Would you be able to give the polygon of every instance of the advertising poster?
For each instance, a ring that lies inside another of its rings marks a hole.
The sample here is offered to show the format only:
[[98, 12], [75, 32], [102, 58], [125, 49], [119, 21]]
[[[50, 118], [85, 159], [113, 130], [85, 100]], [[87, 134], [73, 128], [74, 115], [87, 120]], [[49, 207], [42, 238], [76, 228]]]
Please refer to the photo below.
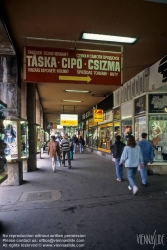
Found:
[[149, 113], [166, 113], [167, 103], [167, 94], [149, 94]]
[[138, 115], [142, 114], [146, 112], [146, 96], [142, 96], [142, 97], [135, 99], [134, 104], [135, 105], [134, 109], [135, 115]]

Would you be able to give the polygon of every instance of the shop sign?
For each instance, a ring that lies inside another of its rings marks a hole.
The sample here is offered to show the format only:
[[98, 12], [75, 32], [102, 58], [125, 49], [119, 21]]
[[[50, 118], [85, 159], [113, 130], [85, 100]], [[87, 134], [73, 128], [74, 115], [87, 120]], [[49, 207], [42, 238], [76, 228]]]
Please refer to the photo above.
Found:
[[60, 114], [60, 125], [65, 126], [78, 126], [78, 115], [76, 114]]
[[89, 111], [82, 115], [82, 120], [86, 119], [87, 118], [88, 118], [93, 115], [93, 110], [89, 110]]
[[39, 82], [70, 83], [74, 83], [83, 84], [87, 83], [91, 84], [110, 85], [121, 85], [121, 64], [122, 54], [118, 52], [113, 52], [81, 50], [63, 49], [52, 48], [32, 47], [28, 46], [24, 48], [24, 80], [27, 82]]
[[95, 121], [92, 119], [90, 119], [88, 125], [89, 123], [89, 127], [97, 126], [97, 122], [93, 122]]
[[141, 97], [134, 100], [134, 106], [135, 104], [134, 110], [135, 116], [138, 115], [142, 114], [146, 112], [146, 96], [145, 95]]
[[167, 84], [167, 55], [164, 57], [156, 63], [149, 68], [150, 69], [149, 82], [149, 90], [152, 91], [154, 89], [161, 88], [159, 87], [163, 86]]
[[94, 109], [93, 112], [93, 118], [94, 122], [103, 122], [104, 121], [104, 117], [103, 110], [99, 109]]
[[167, 103], [167, 95], [165, 94], [149, 94], [149, 113], [166, 113]]
[[120, 118], [120, 108], [116, 109], [113, 109], [113, 119], [116, 120], [120, 120], [121, 116]]

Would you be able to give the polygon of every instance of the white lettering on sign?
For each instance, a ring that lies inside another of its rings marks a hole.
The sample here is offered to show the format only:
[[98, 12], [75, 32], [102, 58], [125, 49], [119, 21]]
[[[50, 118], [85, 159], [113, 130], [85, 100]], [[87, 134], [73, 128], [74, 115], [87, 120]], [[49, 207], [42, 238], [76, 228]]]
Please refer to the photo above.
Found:
[[26, 57], [28, 60], [28, 67], [40, 67], [57, 68], [57, 66], [56, 57], [48, 57], [44, 56], [44, 57], [42, 56], [36, 57], [36, 55], [32, 55], [34, 56], [26, 56]]
[[28, 54], [33, 55], [42, 55], [42, 51], [28, 50]]
[[166, 107], [167, 105], [167, 95], [163, 95], [163, 97], [161, 98], [158, 96], [153, 96], [151, 103], [152, 104], [154, 105], [154, 108], [160, 109]]
[[82, 59], [76, 58], [78, 59], [74, 58], [62, 58], [62, 68], [67, 68], [71, 69], [69, 68], [73, 69], [76, 65], [77, 69], [81, 69], [82, 67]]
[[120, 72], [120, 62], [111, 61], [99, 60], [88, 60], [88, 69], [91, 70], [95, 70], [110, 71], [116, 71]]

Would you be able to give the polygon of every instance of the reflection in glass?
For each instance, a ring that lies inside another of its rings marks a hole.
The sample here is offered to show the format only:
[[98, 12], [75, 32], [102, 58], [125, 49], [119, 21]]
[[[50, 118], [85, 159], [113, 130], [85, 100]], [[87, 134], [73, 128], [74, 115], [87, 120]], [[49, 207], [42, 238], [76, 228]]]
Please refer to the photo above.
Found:
[[165, 115], [155, 115], [149, 117], [149, 139], [152, 143], [154, 148], [154, 156], [155, 154], [154, 160], [157, 161], [167, 161], [167, 116]]
[[99, 132], [98, 130], [99, 135], [98, 140], [98, 147], [104, 149], [110, 150], [111, 144], [112, 146], [113, 132], [113, 123], [107, 123], [109, 124], [100, 125], [98, 128]]
[[18, 137], [17, 128], [17, 122], [15, 121], [4, 120], [3, 125], [4, 123], [4, 143], [6, 143], [6, 146], [4, 151], [5, 155], [5, 156], [7, 160], [18, 159], [18, 146], [17, 142], [18, 140], [17, 135]]
[[146, 116], [141, 117], [135, 118], [135, 140], [138, 141], [141, 139], [141, 134], [145, 132], [146, 134]]
[[97, 148], [97, 127], [91, 127], [90, 129], [89, 127], [88, 134], [85, 136], [88, 136], [87, 140], [88, 142], [88, 146], [91, 148]]
[[127, 143], [127, 141], [130, 135], [132, 135], [132, 120], [125, 120], [127, 121], [122, 121], [122, 140], [126, 145]]
[[28, 158], [29, 154], [29, 149], [28, 134], [28, 122], [26, 121], [22, 121], [20, 122], [21, 126], [21, 156], [22, 160], [24, 158]]
[[40, 126], [36, 126], [36, 150], [38, 154], [41, 150], [41, 130]]

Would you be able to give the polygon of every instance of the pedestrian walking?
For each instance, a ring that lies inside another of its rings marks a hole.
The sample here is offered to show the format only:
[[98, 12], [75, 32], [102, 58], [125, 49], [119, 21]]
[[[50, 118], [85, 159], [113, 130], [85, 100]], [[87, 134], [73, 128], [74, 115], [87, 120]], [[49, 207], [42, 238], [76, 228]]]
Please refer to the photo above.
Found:
[[85, 140], [84, 139], [81, 135], [79, 141], [80, 149], [80, 153], [84, 153]]
[[143, 158], [144, 166], [143, 168], [140, 168], [141, 179], [142, 181], [142, 186], [147, 187], [148, 185], [148, 179], [147, 168], [147, 164], [150, 162], [152, 165], [154, 156], [154, 151], [152, 143], [146, 139], [147, 137], [147, 133], [143, 133], [141, 134], [142, 140], [137, 143], [140, 146], [142, 153]]
[[134, 195], [138, 192], [138, 188], [135, 183], [135, 178], [138, 166], [140, 165], [141, 167], [145, 166], [143, 164], [143, 159], [141, 150], [140, 146], [139, 146], [136, 144], [134, 136], [130, 135], [128, 140], [127, 142], [127, 146], [125, 146], [120, 160], [120, 165], [125, 162], [125, 166], [127, 170], [127, 176], [129, 183], [128, 189], [132, 191]]
[[122, 136], [118, 135], [116, 136], [116, 140], [114, 144], [110, 147], [112, 154], [115, 159], [115, 163], [116, 173], [117, 181], [121, 182], [122, 181], [123, 171], [123, 164], [120, 165], [120, 160], [123, 150], [126, 145], [121, 141], [121, 137]]
[[78, 143], [78, 139], [75, 134], [73, 137], [73, 153], [76, 154], [76, 150]]
[[63, 165], [65, 168], [65, 157], [67, 154], [68, 164], [69, 170], [71, 167], [70, 152], [70, 141], [68, 139], [68, 134], [65, 134], [64, 138], [61, 140], [60, 144], [63, 155]]
[[73, 150], [74, 146], [73, 145], [73, 141], [71, 139], [70, 144], [70, 160], [73, 160]]
[[55, 142], [55, 136], [51, 136], [51, 141], [49, 143], [48, 155], [51, 157], [52, 161], [52, 166], [53, 172], [56, 172], [56, 163], [59, 162], [60, 153], [60, 149], [59, 144], [56, 140]]

